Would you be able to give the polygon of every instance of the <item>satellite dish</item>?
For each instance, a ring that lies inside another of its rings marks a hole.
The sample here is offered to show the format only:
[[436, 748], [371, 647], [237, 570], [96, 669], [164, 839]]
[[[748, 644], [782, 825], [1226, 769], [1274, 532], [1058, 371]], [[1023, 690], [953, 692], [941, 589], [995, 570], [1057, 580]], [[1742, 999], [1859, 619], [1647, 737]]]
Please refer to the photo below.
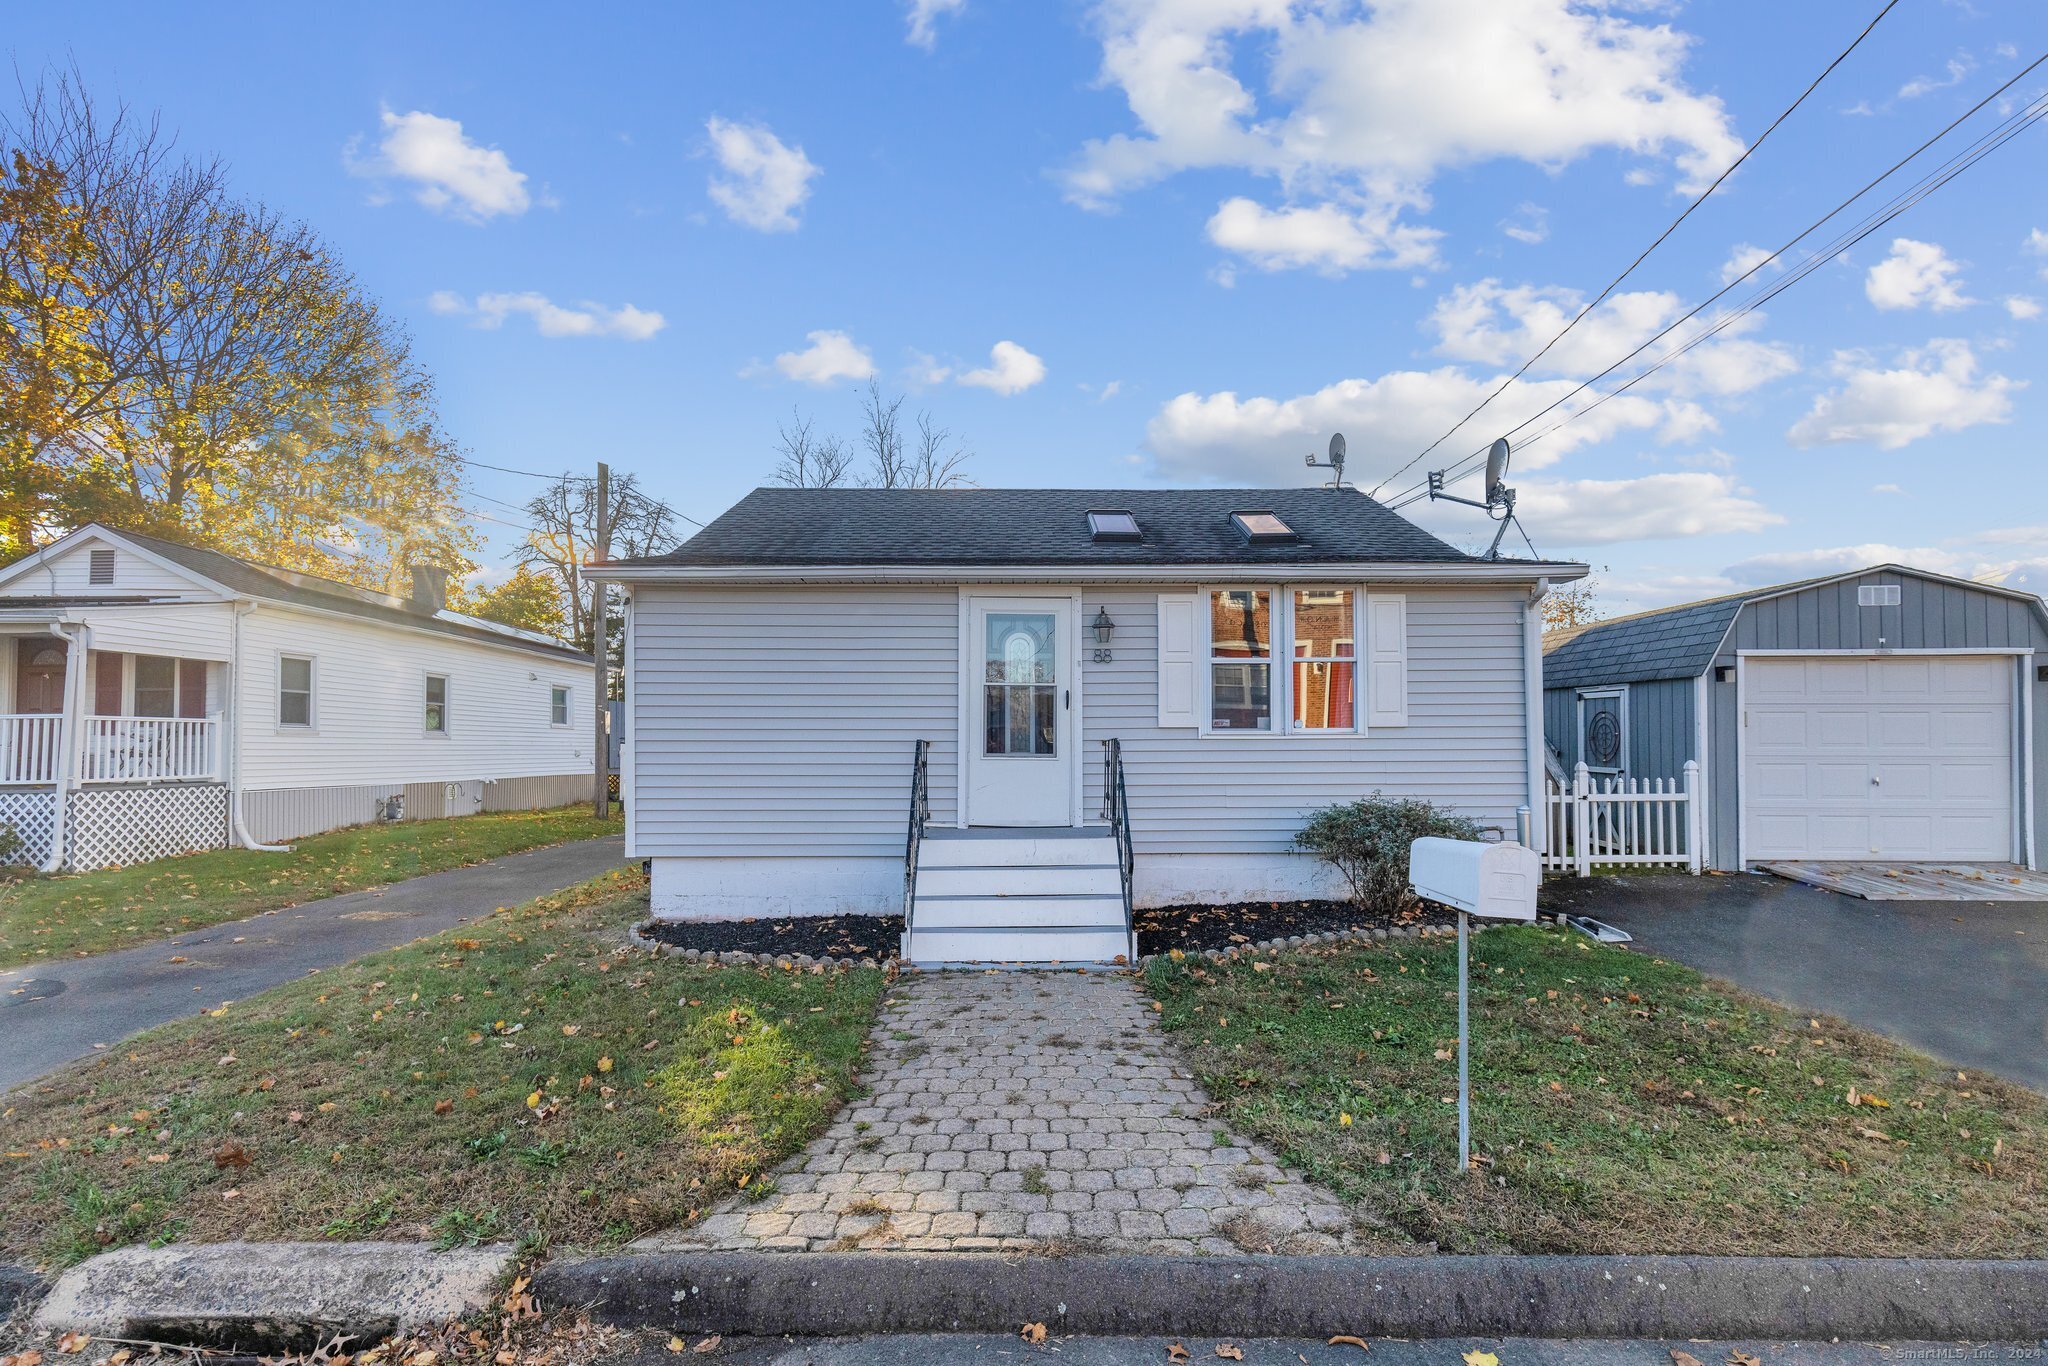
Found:
[[1504, 437], [1494, 441], [1489, 449], [1486, 468], [1485, 495], [1487, 502], [1491, 504], [1497, 502], [1509, 467], [1510, 445]]
[[1329, 459], [1332, 464], [1341, 464], [1346, 455], [1346, 444], [1344, 436], [1339, 432], [1332, 435], [1329, 445]]

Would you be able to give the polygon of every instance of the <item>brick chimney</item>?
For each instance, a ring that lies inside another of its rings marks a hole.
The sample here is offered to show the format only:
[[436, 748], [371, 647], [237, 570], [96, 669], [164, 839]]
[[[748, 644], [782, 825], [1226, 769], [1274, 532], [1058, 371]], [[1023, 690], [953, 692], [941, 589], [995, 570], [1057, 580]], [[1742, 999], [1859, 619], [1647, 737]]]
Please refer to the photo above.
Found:
[[446, 607], [448, 570], [439, 566], [424, 564], [410, 565], [411, 581], [411, 607], [422, 614], [431, 615]]

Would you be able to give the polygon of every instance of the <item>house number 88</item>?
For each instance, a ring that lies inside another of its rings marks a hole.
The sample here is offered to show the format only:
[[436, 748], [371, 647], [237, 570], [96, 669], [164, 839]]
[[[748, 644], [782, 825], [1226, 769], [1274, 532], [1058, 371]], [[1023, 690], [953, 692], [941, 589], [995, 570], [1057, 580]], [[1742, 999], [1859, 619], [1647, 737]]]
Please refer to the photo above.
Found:
[[1096, 648], [1093, 652], [1093, 663], [1104, 664], [1112, 662], [1113, 657], [1112, 650], [1107, 648]]

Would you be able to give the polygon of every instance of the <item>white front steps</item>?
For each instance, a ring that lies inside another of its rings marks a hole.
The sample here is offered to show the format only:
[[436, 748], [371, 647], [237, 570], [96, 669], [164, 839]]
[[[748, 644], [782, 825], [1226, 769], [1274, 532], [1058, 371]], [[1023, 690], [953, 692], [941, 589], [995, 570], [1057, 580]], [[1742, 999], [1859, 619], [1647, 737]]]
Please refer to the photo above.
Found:
[[1131, 962], [1135, 949], [1126, 926], [1116, 843], [1107, 828], [1075, 829], [927, 829], [922, 839], [909, 925], [902, 948], [904, 961], [927, 966], [956, 964], [1067, 965]]

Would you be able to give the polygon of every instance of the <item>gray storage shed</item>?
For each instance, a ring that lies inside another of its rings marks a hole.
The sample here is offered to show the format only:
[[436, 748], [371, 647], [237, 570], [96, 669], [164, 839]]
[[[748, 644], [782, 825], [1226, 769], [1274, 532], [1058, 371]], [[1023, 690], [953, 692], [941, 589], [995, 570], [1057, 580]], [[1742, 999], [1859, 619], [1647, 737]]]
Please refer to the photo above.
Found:
[[1618, 618], [1545, 636], [1545, 741], [1566, 774], [1583, 760], [1594, 775], [1678, 779], [1688, 759], [1701, 763], [1708, 867], [1731, 871], [1772, 861], [1853, 860], [2037, 864], [2048, 827], [2037, 793], [2048, 789], [2048, 748], [2036, 743], [2037, 720], [2048, 703], [2048, 606], [2033, 594], [1889, 564]]

